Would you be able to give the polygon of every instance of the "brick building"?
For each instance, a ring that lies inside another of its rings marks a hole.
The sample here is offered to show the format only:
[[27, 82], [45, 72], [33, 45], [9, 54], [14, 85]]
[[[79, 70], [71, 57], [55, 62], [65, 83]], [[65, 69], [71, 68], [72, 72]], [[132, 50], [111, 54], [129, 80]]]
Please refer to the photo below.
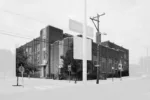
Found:
[[[101, 55], [99, 55], [101, 62], [101, 69], [100, 67], [101, 73], [106, 73], [108, 77], [110, 75], [115, 72], [113, 70], [112, 72], [112, 67], [116, 68], [114, 69], [118, 71], [119, 71], [118, 66], [121, 61], [123, 69], [122, 73], [124, 77], [129, 75], [129, 50], [126, 49], [113, 43], [109, 41], [105, 41], [107, 42], [102, 42], [102, 45], [99, 46], [99, 48]], [[52, 48], [54, 49], [50, 51], [53, 51], [51, 55], [53, 54], [53, 56], [51, 56], [53, 60], [52, 62], [54, 64], [50, 66], [54, 69], [56, 70], [51, 73], [57, 76], [59, 72], [60, 74], [60, 70], [59, 66], [63, 63], [59, 62], [61, 61], [61, 57], [62, 55], [65, 56], [67, 51], [71, 48], [71, 44], [73, 43], [73, 37], [67, 37], [60, 41], [58, 41], [52, 44]], [[92, 70], [88, 71], [89, 72], [93, 73], [96, 68], [95, 66], [97, 63], [97, 44], [93, 42], [92, 43], [92, 62], [93, 64], [90, 69]], [[117, 73], [117, 72], [114, 73], [118, 74]], [[95, 74], [96, 76], [96, 73]]]
[[40, 37], [36, 38], [22, 46], [20, 47], [23, 47], [25, 51], [26, 50], [28, 57], [28, 62], [32, 63], [33, 65], [38, 66], [38, 69], [41, 70], [37, 73], [39, 77], [48, 77], [51, 75], [49, 74], [51, 71], [50, 66], [51, 62], [51, 58], [50, 60], [51, 54], [51, 47], [50, 43], [51, 44], [58, 40], [62, 40], [64, 35], [63, 34], [63, 30], [56, 28], [52, 26], [48, 26], [44, 28], [40, 31]]
[[[73, 43], [73, 36], [65, 33], [64, 35], [63, 30], [56, 28], [52, 26], [47, 26], [40, 31], [40, 37], [37, 38], [26, 44], [22, 46], [29, 56], [28, 61], [32, 63], [34, 64], [32, 65], [38, 66], [39, 72], [35, 73], [40, 77], [45, 77], [43, 78], [49, 77], [50, 79], [53, 75], [57, 76], [60, 72], [60, 69], [63, 65], [63, 60], [62, 62], [61, 56], [65, 56], [67, 51], [71, 48], [71, 44]], [[109, 41], [105, 41], [107, 42], [102, 42], [100, 46], [99, 47], [100, 53], [101, 51], [100, 59], [102, 63], [101, 64], [101, 72], [104, 72], [108, 74], [112, 74], [112, 67], [115, 67], [117, 70], [119, 62], [122, 62], [123, 66], [123, 74], [124, 72], [127, 76], [128, 75], [129, 67], [129, 50], [128, 50]], [[97, 44], [93, 42], [92, 43], [92, 62], [93, 64], [90, 72], [93, 73], [95, 69], [95, 66], [97, 62]]]

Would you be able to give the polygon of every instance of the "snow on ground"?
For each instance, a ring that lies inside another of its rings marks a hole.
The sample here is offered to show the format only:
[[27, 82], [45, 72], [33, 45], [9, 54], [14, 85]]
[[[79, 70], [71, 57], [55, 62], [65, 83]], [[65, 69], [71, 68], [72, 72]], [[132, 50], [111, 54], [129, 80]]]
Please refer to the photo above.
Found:
[[[16, 78], [12, 79], [0, 80], [0, 100], [11, 100], [9, 99], [16, 100], [40, 100], [42, 99], [49, 100], [95, 100], [142, 100], [150, 100], [150, 77], [145, 75], [144, 75], [140, 77], [123, 77], [121, 81], [119, 78], [115, 78], [113, 82], [111, 78], [110, 78], [106, 80], [100, 80], [99, 84], [96, 84], [96, 80], [88, 81], [86, 85], [82, 82], [80, 81], [75, 84], [73, 80], [72, 82], [61, 80], [62, 81], [57, 80], [47, 79], [37, 79], [29, 78], [31, 79], [25, 78], [24, 81], [24, 87], [17, 87], [11, 86], [16, 84]], [[22, 84], [21, 81], [21, 77], [20, 80], [20, 84]]]

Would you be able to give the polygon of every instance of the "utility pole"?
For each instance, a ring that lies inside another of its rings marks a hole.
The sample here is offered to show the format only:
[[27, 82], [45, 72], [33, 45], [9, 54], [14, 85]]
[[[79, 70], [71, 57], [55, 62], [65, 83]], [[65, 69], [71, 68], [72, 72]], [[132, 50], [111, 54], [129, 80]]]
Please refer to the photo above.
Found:
[[[96, 64], [97, 70], [97, 79], [96, 83], [99, 84], [99, 77], [100, 73], [101, 59], [100, 60], [101, 53], [101, 49], [99, 53], [99, 46], [101, 43], [101, 35], [99, 27], [99, 25], [100, 19], [99, 21], [100, 17], [101, 16], [105, 15], [105, 13], [104, 13], [100, 15], [98, 13], [96, 17], [92, 17], [92, 19], [90, 16], [90, 18], [92, 21], [97, 31], [97, 34], [99, 34], [99, 39], [97, 41], [97, 66]], [[96, 24], [94, 22], [95, 20], [97, 23], [97, 27]]]

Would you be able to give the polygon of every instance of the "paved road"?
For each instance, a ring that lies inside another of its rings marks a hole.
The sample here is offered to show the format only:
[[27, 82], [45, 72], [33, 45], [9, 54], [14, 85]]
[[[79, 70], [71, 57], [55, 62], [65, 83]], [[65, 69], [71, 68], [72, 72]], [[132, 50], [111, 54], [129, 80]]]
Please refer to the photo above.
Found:
[[[143, 77], [145, 76], [138, 78], [124, 78], [121, 82], [119, 79], [115, 79], [115, 80], [113, 83], [110, 79], [106, 81], [100, 81], [101, 83], [97, 85], [96, 83], [95, 85], [95, 81], [91, 81], [84, 85], [80, 82], [79, 82], [76, 84], [74, 84], [74, 82], [69, 83], [68, 81], [60, 81], [62, 82], [50, 80], [45, 80], [43, 79], [42, 81], [38, 79], [32, 80], [33, 79], [30, 80], [26, 79], [26, 84], [24, 88], [20, 87], [9, 87], [5, 90], [7, 90], [6, 94], [0, 95], [1, 100], [11, 100], [9, 99], [16, 100], [43, 100], [41, 99], [50, 100], [84, 100], [82, 99], [87, 100], [150, 100], [150, 77]], [[10, 90], [14, 90], [15, 93], [11, 93], [13, 92]], [[7, 91], [11, 91], [10, 93]], [[11, 83], [10, 81], [9, 85]]]

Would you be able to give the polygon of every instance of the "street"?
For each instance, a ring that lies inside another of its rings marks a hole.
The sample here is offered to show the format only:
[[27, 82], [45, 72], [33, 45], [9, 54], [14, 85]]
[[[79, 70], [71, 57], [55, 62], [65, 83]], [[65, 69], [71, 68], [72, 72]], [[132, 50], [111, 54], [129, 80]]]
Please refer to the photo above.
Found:
[[[69, 84], [69, 81], [50, 80], [44, 79], [30, 79], [26, 78], [24, 79], [25, 83], [25, 85], [26, 86], [22, 87], [23, 86], [15, 87], [11, 85], [15, 85], [15, 80], [5, 80], [5, 82], [1, 82], [0, 98], [3, 98], [0, 100], [11, 100], [9, 99], [16, 100], [32, 100], [34, 99], [39, 100], [44, 99], [48, 100], [49, 99], [58, 100], [62, 99], [69, 100], [79, 100], [83, 99], [88, 100], [100, 100], [98, 99], [105, 100], [149, 100], [150, 98], [150, 77], [148, 76], [143, 76], [139, 77], [135, 77], [131, 78], [132, 77], [124, 77], [121, 82], [119, 78], [115, 78], [113, 82], [112, 82], [111, 78], [107, 80], [100, 80], [100, 83], [98, 84], [97, 85], [95, 80], [90, 81], [89, 80], [85, 86], [82, 82], [77, 82], [77, 84], [76, 85], [73, 80]], [[7, 84], [3, 84], [6, 82], [7, 82]]]

